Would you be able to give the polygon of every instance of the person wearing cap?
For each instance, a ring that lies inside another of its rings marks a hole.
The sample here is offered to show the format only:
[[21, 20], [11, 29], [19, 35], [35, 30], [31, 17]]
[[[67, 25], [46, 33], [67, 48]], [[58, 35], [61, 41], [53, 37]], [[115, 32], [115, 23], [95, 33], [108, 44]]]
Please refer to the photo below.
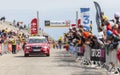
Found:
[[119, 19], [120, 17], [120, 13], [119, 12], [115, 12], [114, 15], [115, 20], [115, 24], [119, 24], [120, 23]]
[[58, 41], [59, 47], [60, 50], [62, 47], [62, 40], [63, 40], [61, 35]]
[[113, 26], [113, 31], [112, 29], [113, 34], [116, 34], [114, 35], [119, 36], [118, 29], [118, 25], [117, 24]]
[[101, 12], [101, 15], [102, 25], [103, 27], [108, 20], [108, 17], [104, 15], [104, 12]]
[[114, 19], [115, 26], [117, 23], [118, 27], [118, 32], [120, 35], [120, 18], [119, 20], [120, 16], [120, 13], [119, 12], [115, 12], [114, 15], [115, 21]]
[[12, 53], [15, 54], [16, 54], [16, 40], [12, 35]]
[[84, 29], [83, 34], [83, 36], [87, 39], [88, 38], [90, 33]]
[[98, 42], [102, 45], [103, 45], [105, 40], [105, 35], [102, 29], [103, 28], [99, 28], [98, 38], [97, 36]]
[[107, 31], [110, 30], [112, 31], [112, 27], [110, 23], [107, 21], [106, 23], [106, 27]]

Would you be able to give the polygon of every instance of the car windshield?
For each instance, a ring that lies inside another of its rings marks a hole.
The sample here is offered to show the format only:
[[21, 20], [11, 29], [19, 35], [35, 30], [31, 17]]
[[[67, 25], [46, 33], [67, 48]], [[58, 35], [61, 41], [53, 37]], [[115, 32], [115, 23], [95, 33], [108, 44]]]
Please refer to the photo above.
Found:
[[35, 39], [30, 39], [29, 38], [28, 43], [46, 43], [48, 41], [45, 39], [37, 39], [33, 38]]

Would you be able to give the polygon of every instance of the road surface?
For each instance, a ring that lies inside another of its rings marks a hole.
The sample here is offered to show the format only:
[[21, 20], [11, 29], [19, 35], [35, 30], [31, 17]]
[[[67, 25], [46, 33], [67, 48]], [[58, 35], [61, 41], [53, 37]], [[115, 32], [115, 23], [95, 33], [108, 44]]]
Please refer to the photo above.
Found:
[[5, 54], [1, 56], [0, 57], [0, 75], [106, 75], [106, 72], [100, 69], [99, 69], [88, 67], [86, 68], [82, 67], [81, 68], [79, 64], [75, 62], [74, 58], [64, 50], [61, 50], [51, 49], [51, 53], [50, 57], [38, 56], [36, 56], [24, 57], [23, 51], [18, 52], [20, 53], [14, 54]]

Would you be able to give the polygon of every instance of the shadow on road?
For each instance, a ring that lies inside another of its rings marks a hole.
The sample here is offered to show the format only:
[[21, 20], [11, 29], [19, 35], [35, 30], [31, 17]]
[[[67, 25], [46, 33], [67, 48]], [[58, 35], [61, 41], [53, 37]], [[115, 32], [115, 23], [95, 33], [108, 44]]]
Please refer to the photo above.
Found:
[[56, 54], [54, 57], [55, 60], [51, 61], [54, 62], [59, 62], [58, 66], [61, 67], [75, 67], [79, 68], [81, 67], [77, 65], [74, 58], [71, 56], [72, 55], [65, 51], [58, 51], [54, 54]]
[[67, 53], [69, 52], [63, 51], [58, 51], [60, 52], [56, 52], [56, 56], [54, 56], [55, 58], [56, 59], [51, 62], [59, 62], [58, 65], [60, 67], [67, 67], [75, 69], [81, 69], [84, 71], [76, 71], [71, 74], [72, 75], [104, 75], [100, 72], [97, 71], [99, 70], [94, 67], [82, 66], [81, 66], [77, 63], [75, 62], [75, 58], [72, 57], [71, 54]]
[[13, 56], [16, 58], [24, 58], [35, 57], [46, 57], [48, 56], [40, 55], [35, 55], [33, 56], [27, 56], [29, 57], [21, 56]]
[[75, 62], [74, 58], [71, 56], [72, 55], [65, 51], [61, 51], [54, 53], [57, 54], [53, 57], [56, 59], [58, 59], [58, 60], [54, 60], [55, 62], [59, 60], [60, 61], [67, 62]]
[[103, 75], [103, 73], [96, 71], [98, 72], [93, 71], [89, 70], [91, 71], [86, 70], [82, 72], [75, 72], [72, 74], [70, 75]]

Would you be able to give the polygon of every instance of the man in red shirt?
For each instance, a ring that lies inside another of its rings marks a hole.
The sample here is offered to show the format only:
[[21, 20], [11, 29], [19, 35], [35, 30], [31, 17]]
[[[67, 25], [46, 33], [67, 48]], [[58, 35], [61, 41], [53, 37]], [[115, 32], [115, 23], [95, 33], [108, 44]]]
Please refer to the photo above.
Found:
[[111, 30], [112, 32], [112, 27], [110, 23], [108, 22], [105, 24], [107, 25], [106, 28], [107, 30]]

